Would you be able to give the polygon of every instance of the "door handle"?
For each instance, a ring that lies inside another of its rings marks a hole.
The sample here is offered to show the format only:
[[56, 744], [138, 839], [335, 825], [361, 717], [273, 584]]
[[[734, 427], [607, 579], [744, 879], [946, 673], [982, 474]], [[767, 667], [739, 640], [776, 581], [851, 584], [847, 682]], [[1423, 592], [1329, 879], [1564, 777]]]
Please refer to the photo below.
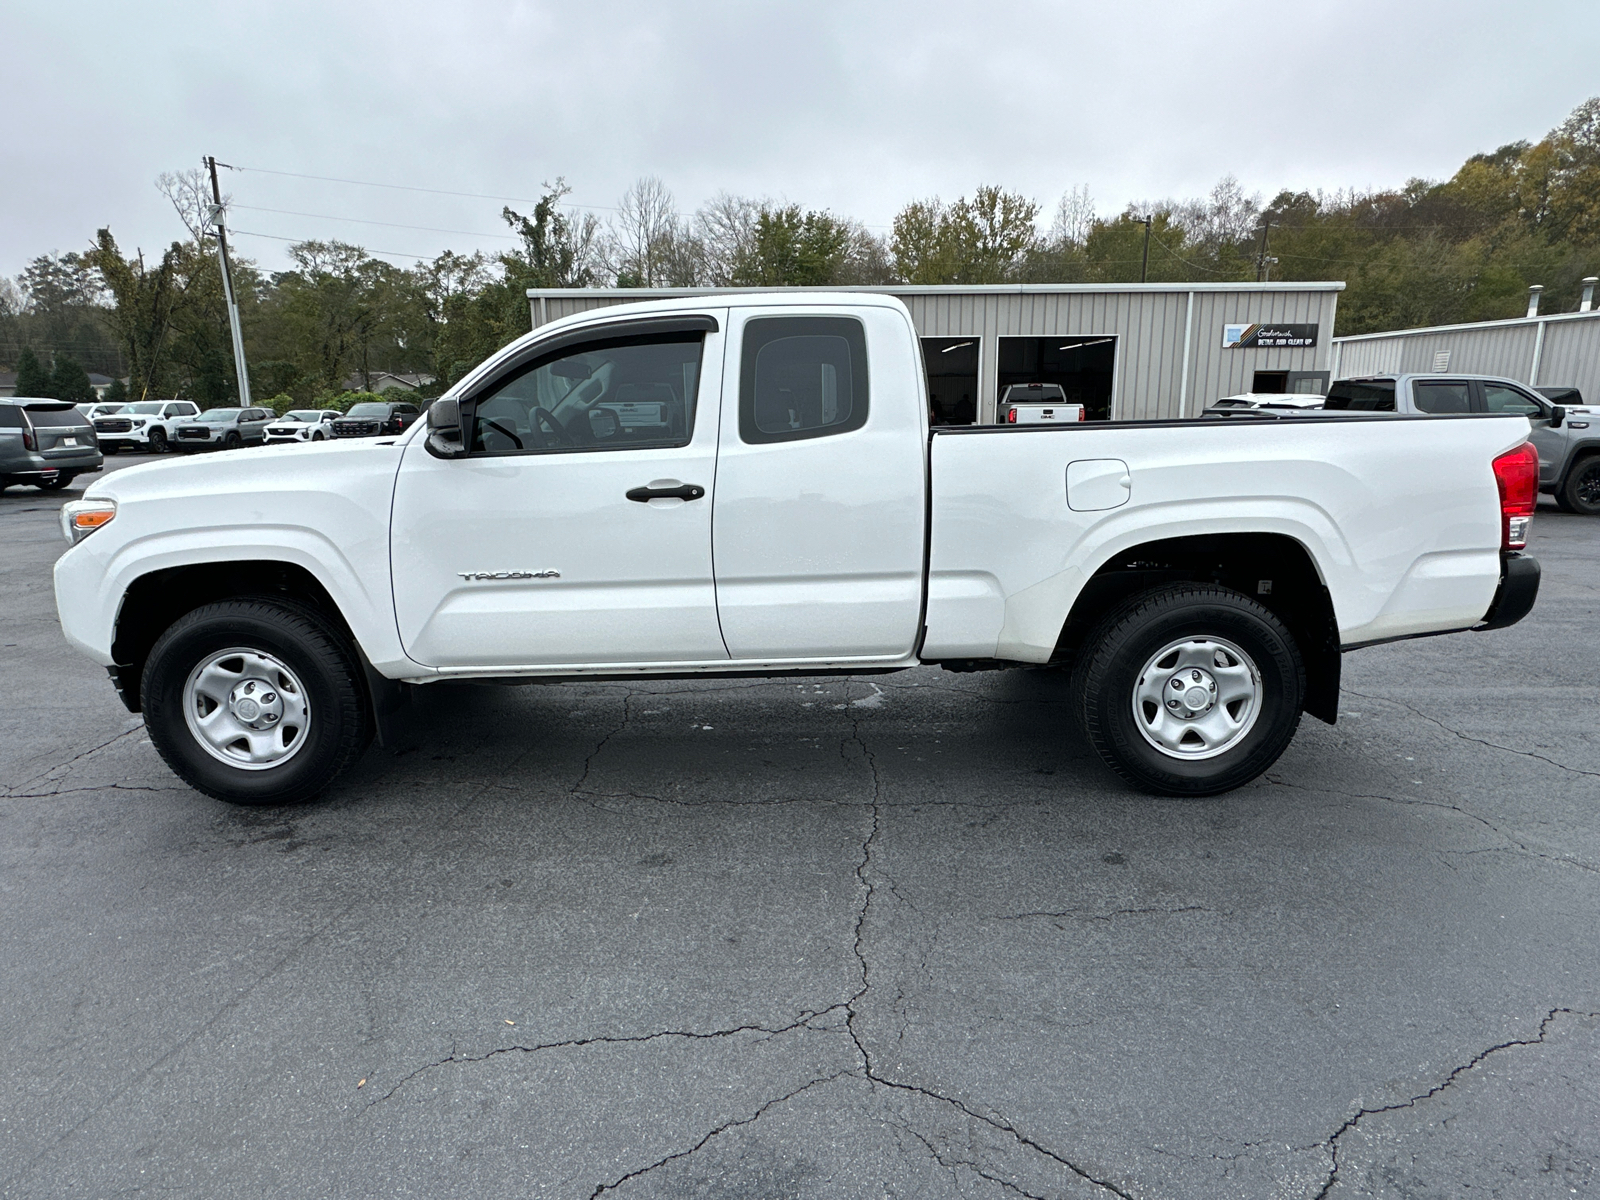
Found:
[[704, 497], [705, 489], [698, 485], [681, 484], [673, 487], [655, 487], [643, 486], [634, 488], [625, 493], [627, 500], [645, 503], [656, 498], [677, 498], [686, 501], [696, 500]]

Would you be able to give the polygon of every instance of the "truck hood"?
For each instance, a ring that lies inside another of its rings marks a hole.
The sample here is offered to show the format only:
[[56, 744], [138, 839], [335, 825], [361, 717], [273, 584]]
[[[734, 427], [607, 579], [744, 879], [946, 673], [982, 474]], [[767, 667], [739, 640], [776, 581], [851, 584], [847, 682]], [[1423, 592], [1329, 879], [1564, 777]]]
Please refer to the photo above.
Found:
[[[113, 499], [120, 505], [142, 501], [173, 501], [234, 496], [260, 499], [306, 492], [338, 491], [342, 484], [386, 465], [390, 475], [397, 467], [402, 447], [393, 439], [367, 439], [288, 446], [254, 447], [195, 457], [170, 458], [112, 472], [95, 481], [84, 493], [84, 499]], [[201, 524], [210, 524], [215, 514], [195, 513]]]

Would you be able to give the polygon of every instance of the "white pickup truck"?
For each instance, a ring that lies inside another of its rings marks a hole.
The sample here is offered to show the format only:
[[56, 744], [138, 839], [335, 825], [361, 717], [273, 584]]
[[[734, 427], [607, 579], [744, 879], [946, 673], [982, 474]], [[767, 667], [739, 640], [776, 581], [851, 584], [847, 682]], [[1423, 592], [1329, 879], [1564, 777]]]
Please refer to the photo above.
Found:
[[934, 662], [956, 670], [1047, 664], [1071, 670], [1078, 716], [1103, 760], [1133, 784], [1165, 794], [1205, 795], [1242, 785], [1273, 764], [1295, 733], [1302, 711], [1335, 720], [1342, 651], [1390, 640], [1511, 624], [1530, 610], [1538, 588], [1538, 564], [1521, 554], [1536, 496], [1537, 464], [1525, 416], [1064, 423], [930, 430], [921, 347], [905, 307], [889, 296], [771, 293], [624, 305], [554, 322], [508, 346], [433, 404], [425, 421], [395, 437], [238, 452], [223, 459], [148, 464], [103, 478], [62, 512], [70, 548], [54, 568], [59, 617], [69, 642], [104, 666], [174, 772], [206, 794], [240, 803], [290, 803], [323, 790], [371, 740], [399, 737], [416, 686], [442, 680], [878, 673]]

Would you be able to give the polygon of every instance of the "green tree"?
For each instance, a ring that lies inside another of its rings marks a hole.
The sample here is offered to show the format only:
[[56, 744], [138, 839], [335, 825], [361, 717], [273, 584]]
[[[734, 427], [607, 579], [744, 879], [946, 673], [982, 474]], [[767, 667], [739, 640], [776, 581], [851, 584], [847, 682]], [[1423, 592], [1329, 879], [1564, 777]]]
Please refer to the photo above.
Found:
[[95, 401], [96, 397], [87, 373], [76, 360], [66, 354], [59, 354], [55, 357], [50, 379], [51, 395], [58, 399], [75, 403]]
[[148, 399], [153, 390], [159, 392], [168, 357], [175, 310], [181, 299], [177, 278], [183, 247], [176, 242], [164, 253], [159, 264], [148, 268], [140, 251], [132, 259], [123, 257], [109, 228], [98, 231], [96, 245], [83, 257], [99, 274], [116, 302], [109, 317], [120, 339], [129, 367], [131, 392], [137, 399]]
[[18, 357], [17, 366], [16, 395], [27, 397], [50, 397], [54, 396], [51, 374], [42, 365], [31, 347], [24, 347]]
[[733, 281], [737, 286], [821, 286], [837, 282], [844, 269], [852, 243], [852, 230], [848, 223], [826, 212], [815, 211], [803, 212], [798, 204], [782, 207], [769, 207], [760, 212], [755, 223], [753, 243], [743, 261], [734, 266]]
[[1040, 208], [1036, 202], [996, 186], [986, 185], [977, 189], [971, 201], [963, 197], [947, 207], [938, 198], [910, 203], [896, 215], [889, 247], [897, 274], [909, 284], [991, 284], [1017, 279], [1024, 271], [1029, 255], [1041, 247], [1035, 223]]
[[128, 401], [128, 390], [125, 381], [120, 378], [114, 378], [111, 383], [106, 389], [101, 399], [107, 403], [122, 403]]

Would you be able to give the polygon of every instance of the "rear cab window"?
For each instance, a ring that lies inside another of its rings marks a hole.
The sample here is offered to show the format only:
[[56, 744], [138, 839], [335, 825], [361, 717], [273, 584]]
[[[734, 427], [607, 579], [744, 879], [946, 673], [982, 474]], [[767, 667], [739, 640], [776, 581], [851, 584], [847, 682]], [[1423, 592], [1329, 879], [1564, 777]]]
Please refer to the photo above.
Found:
[[1331, 410], [1396, 412], [1395, 393], [1395, 384], [1393, 380], [1353, 380], [1336, 382], [1331, 387], [1323, 407]]
[[1470, 413], [1472, 408], [1470, 383], [1462, 380], [1418, 380], [1413, 382], [1413, 397], [1418, 410], [1425, 413], [1440, 415]]
[[741, 441], [750, 444], [774, 443], [841, 434], [864, 427], [869, 407], [865, 328], [857, 318], [803, 316], [756, 318], [746, 322], [740, 370], [739, 421]]

